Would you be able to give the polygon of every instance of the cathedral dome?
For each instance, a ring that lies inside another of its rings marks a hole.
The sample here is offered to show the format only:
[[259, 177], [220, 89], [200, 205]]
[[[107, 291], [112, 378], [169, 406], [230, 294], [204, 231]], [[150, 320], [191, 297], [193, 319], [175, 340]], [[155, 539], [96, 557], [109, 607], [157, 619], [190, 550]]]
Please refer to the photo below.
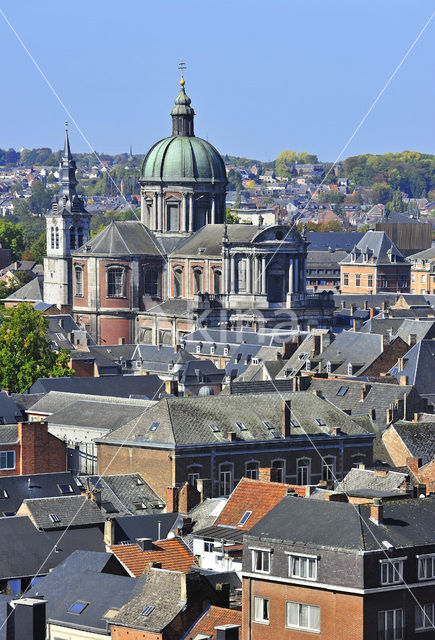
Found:
[[227, 183], [226, 172], [224, 162], [217, 149], [206, 140], [193, 136], [184, 136], [174, 135], [158, 142], [148, 151], [141, 168], [141, 180], [153, 182], [189, 182], [222, 183]]

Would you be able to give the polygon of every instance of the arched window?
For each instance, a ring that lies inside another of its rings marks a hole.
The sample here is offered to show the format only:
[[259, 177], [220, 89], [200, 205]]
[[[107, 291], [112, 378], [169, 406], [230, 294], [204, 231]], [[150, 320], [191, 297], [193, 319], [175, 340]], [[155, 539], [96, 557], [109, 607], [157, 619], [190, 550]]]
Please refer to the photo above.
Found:
[[57, 226], [55, 229], [55, 248], [58, 249], [59, 249], [59, 230]]
[[83, 236], [84, 236], [82, 227], [79, 227], [77, 231], [77, 248], [81, 247], [83, 244]]
[[335, 480], [335, 456], [325, 456], [322, 462], [322, 480], [327, 481]]
[[51, 248], [54, 249], [55, 247], [55, 232], [54, 227], [51, 227], [50, 233], [51, 241]]
[[187, 480], [190, 485], [195, 486], [196, 484], [196, 480], [200, 479], [201, 475], [201, 471], [202, 469], [201, 465], [190, 465], [187, 469]]
[[310, 484], [311, 478], [311, 460], [307, 458], [297, 459], [297, 485], [306, 485]]
[[125, 297], [125, 269], [121, 267], [111, 267], [107, 269], [107, 297]]
[[214, 294], [218, 294], [222, 292], [221, 291], [222, 273], [220, 269], [214, 269], [213, 272], [213, 290]]
[[183, 271], [181, 267], [178, 267], [174, 269], [174, 298], [178, 298], [182, 297], [183, 293]]
[[245, 468], [245, 477], [256, 480], [258, 479], [259, 471], [259, 462], [255, 461], [251, 461], [246, 463]]
[[154, 297], [158, 297], [159, 293], [159, 271], [155, 269], [148, 269], [145, 271], [144, 282], [144, 290], [145, 294]]
[[75, 296], [83, 296], [83, 269], [80, 265], [76, 265], [74, 269], [75, 283]]
[[199, 267], [198, 267], [194, 269], [193, 274], [194, 294], [197, 294], [202, 292], [202, 277], [203, 273], [201, 268]]
[[361, 465], [364, 465], [365, 455], [363, 454], [354, 454], [352, 457], [352, 467], [355, 468], [360, 468]]
[[232, 491], [233, 487], [233, 463], [221, 463], [219, 466], [219, 492], [220, 496], [225, 497], [229, 496]]
[[272, 461], [272, 473], [271, 477], [272, 481], [280, 483], [285, 483], [286, 478], [285, 477], [285, 461], [280, 459]]
[[74, 227], [70, 227], [69, 233], [70, 239], [70, 249], [76, 249], [76, 231]]

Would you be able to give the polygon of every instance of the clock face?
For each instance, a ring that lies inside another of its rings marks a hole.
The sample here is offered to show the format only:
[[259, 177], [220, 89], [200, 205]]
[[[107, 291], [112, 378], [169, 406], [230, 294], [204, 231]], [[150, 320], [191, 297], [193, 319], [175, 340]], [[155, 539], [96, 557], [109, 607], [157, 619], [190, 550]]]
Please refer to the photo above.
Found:
[[56, 218], [53, 218], [51, 222], [54, 226], [55, 225], [57, 221], [56, 222]]

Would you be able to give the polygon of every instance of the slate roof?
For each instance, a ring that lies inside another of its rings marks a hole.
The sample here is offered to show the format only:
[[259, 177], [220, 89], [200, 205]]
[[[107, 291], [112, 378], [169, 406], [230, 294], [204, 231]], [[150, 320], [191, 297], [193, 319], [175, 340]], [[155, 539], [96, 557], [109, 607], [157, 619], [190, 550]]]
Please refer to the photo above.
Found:
[[[185, 593], [183, 587], [183, 575], [177, 571], [167, 571], [151, 568], [148, 572], [142, 586], [141, 592], [124, 605], [112, 620], [110, 624], [148, 631], [159, 632], [169, 625], [176, 616], [182, 611], [186, 604]], [[147, 606], [155, 607], [148, 616], [141, 615]]]
[[4, 580], [10, 578], [27, 577], [46, 574], [49, 570], [62, 562], [74, 551], [78, 549], [93, 551], [104, 551], [105, 547], [103, 533], [97, 525], [85, 528], [75, 528], [59, 531], [43, 531], [36, 529], [29, 517], [24, 516], [0, 517], [0, 536], [3, 551], [0, 564], [0, 579]]
[[414, 345], [406, 354], [403, 358], [403, 369], [399, 371], [397, 363], [389, 372], [398, 379], [402, 376], [407, 376], [410, 384], [414, 385], [417, 390], [422, 396], [435, 394], [435, 378], [434, 374], [435, 362], [435, 340], [422, 340]]
[[[181, 256], [196, 256], [200, 255], [200, 249], [204, 249], [205, 255], [220, 257], [222, 248], [222, 241], [224, 230], [224, 224], [214, 224], [216, 225], [207, 224], [197, 231], [184, 242], [179, 244], [174, 250], [170, 257]], [[231, 224], [227, 226], [228, 237], [230, 243], [250, 243], [252, 239], [258, 232], [258, 227], [253, 225], [239, 224]]]
[[[87, 487], [87, 479], [91, 489], [97, 489], [101, 491], [102, 509], [109, 512], [112, 518], [114, 515], [123, 516], [133, 516], [153, 513], [164, 506], [164, 504], [152, 488], [147, 484], [139, 473], [134, 473], [130, 474], [109, 475], [97, 476], [79, 476], [79, 479], [84, 487]], [[145, 507], [138, 507], [134, 505], [145, 505]]]
[[393, 427], [398, 434], [409, 451], [411, 456], [417, 458], [421, 458], [423, 466], [424, 465], [434, 460], [435, 452], [435, 422], [416, 423], [404, 422], [397, 422]]
[[168, 535], [171, 531], [175, 531], [175, 527], [180, 520], [180, 514], [176, 513], [149, 513], [144, 515], [122, 516], [120, 517], [115, 515], [112, 519], [114, 526], [114, 544], [118, 544], [127, 541], [133, 543], [136, 539], [143, 538], [149, 538], [154, 541], [168, 537]]
[[11, 424], [16, 423], [22, 419], [22, 414], [20, 409], [14, 401], [8, 394], [4, 392], [0, 392], [0, 424]]
[[[97, 442], [119, 442], [130, 443], [136, 446], [148, 446], [156, 443], [169, 445], [212, 444], [228, 444], [227, 432], [235, 432], [238, 440], [248, 441], [281, 439], [281, 416], [283, 399], [290, 401], [292, 418], [295, 424], [292, 428], [292, 435], [303, 436], [307, 433], [331, 435], [333, 427], [341, 427], [344, 433], [361, 434], [367, 432], [341, 411], [328, 402], [308, 392], [298, 392], [283, 395], [271, 394], [266, 399], [264, 395], [222, 395], [202, 397], [172, 398], [164, 398], [133, 422], [128, 423], [103, 438], [97, 439]], [[323, 419], [324, 426], [318, 424], [317, 419]], [[236, 425], [236, 421], [242, 423], [242, 428]], [[216, 425], [215, 431], [209, 425]]]
[[415, 336], [416, 342], [426, 339], [431, 339], [435, 338], [435, 320], [417, 320], [405, 318], [406, 319], [401, 319], [399, 327], [395, 333], [395, 337], [401, 337], [407, 343], [410, 335]]
[[80, 428], [111, 431], [136, 418], [142, 414], [144, 410], [143, 405], [108, 403], [104, 402], [88, 401], [79, 400], [50, 415], [47, 420], [50, 426], [76, 427]]
[[[237, 625], [242, 626], [242, 612], [238, 610], [219, 607], [210, 604], [181, 639], [182, 640], [194, 639], [200, 634], [212, 640], [216, 640], [217, 634], [215, 627], [222, 625]], [[238, 635], [241, 635], [240, 630]]]
[[227, 498], [207, 498], [201, 503], [195, 506], [188, 514], [192, 521], [192, 528], [190, 532], [186, 534], [183, 533], [183, 539], [191, 549], [196, 532], [202, 529], [213, 525], [214, 522], [221, 512], [227, 501]]
[[[61, 496], [29, 499], [25, 499], [22, 504], [27, 510], [36, 527], [43, 530], [73, 528], [105, 523], [105, 518], [102, 512], [95, 503], [83, 495], [75, 495], [71, 496]], [[50, 513], [58, 517], [59, 522], [53, 522], [50, 517]]]
[[162, 249], [158, 241], [154, 235], [145, 225], [138, 221], [112, 221], [106, 228], [79, 249], [71, 252], [73, 256], [92, 255], [117, 257], [128, 256], [126, 257], [141, 255], [162, 255]]
[[[246, 478], [242, 478], [231, 494], [225, 506], [215, 521], [215, 526], [229, 526], [236, 527], [241, 530], [248, 530], [253, 526], [280, 501], [285, 496], [290, 485], [283, 484], [275, 482], [264, 482]], [[240, 525], [241, 518], [248, 511], [252, 511], [251, 515], [246, 521], [244, 525]]]
[[133, 576], [138, 577], [142, 574], [149, 563], [161, 563], [161, 568], [170, 571], [189, 572], [192, 566], [197, 566], [196, 559], [188, 548], [180, 538], [171, 538], [173, 539], [159, 540], [153, 543], [153, 549], [149, 551], [144, 551], [136, 544], [109, 545], [110, 549]]
[[24, 394], [12, 393], [11, 397], [17, 406], [23, 413], [23, 417], [26, 415], [24, 411], [28, 409], [44, 396], [44, 394]]
[[431, 247], [422, 251], [413, 254], [408, 256], [408, 260], [410, 261], [425, 260], [429, 261], [434, 259], [435, 257], [435, 247], [431, 245]]
[[386, 541], [396, 547], [422, 546], [434, 543], [435, 519], [435, 495], [423, 499], [399, 499], [385, 502], [383, 508], [383, 525], [377, 525], [370, 520], [370, 506], [297, 498], [288, 496], [275, 507], [247, 533], [245, 539], [248, 545], [251, 537], [261, 538], [263, 543], [266, 539], [296, 543], [303, 543], [307, 550], [311, 547], [319, 547], [357, 551], [386, 550], [382, 542]]
[[[364, 263], [378, 265], [389, 265], [393, 263], [390, 257], [395, 256], [395, 263], [406, 263], [405, 258], [396, 246], [390, 239], [386, 233], [382, 231], [368, 231], [352, 250], [352, 253], [356, 253], [356, 257], [352, 258], [351, 252], [340, 264], [362, 264]], [[367, 252], [369, 256], [368, 260], [363, 257]]]
[[0, 425], [0, 444], [16, 444], [18, 441], [18, 425]]
[[[59, 497], [58, 496], [64, 495], [62, 487], [67, 491], [73, 495], [79, 495], [80, 491], [70, 471], [64, 472], [46, 473], [25, 475], [9, 476], [0, 477], [0, 513], [15, 514], [24, 500], [32, 498]], [[6, 491], [7, 497], [3, 496]]]
[[13, 293], [3, 300], [3, 302], [16, 302], [20, 301], [35, 302], [43, 300], [43, 275], [37, 275], [37, 276]]
[[312, 364], [312, 371], [319, 362], [321, 372], [326, 372], [328, 362], [332, 363], [332, 373], [336, 375], [341, 374], [348, 375], [348, 363], [353, 364], [353, 375], [360, 375], [383, 351], [383, 336], [376, 334], [366, 333], [362, 333], [351, 331], [344, 331], [338, 334], [333, 342], [325, 348], [322, 353], [311, 358]]
[[335, 489], [338, 492], [351, 492], [361, 490], [372, 490], [384, 492], [398, 491], [407, 478], [407, 474], [388, 470], [384, 470], [377, 472], [373, 470], [352, 468], [342, 481], [338, 483]]
[[[108, 566], [113, 558], [109, 553], [85, 553], [81, 551], [75, 551], [60, 565], [29, 590], [28, 595], [36, 595], [43, 596], [47, 601], [47, 621], [64, 626], [105, 635], [109, 635], [105, 614], [111, 609], [120, 609], [130, 598], [134, 596], [139, 586], [138, 581], [121, 573], [122, 569], [118, 569], [118, 575], [110, 572]], [[70, 607], [78, 601], [88, 604], [81, 614], [69, 612]]]
[[331, 248], [335, 250], [341, 250], [346, 251], [346, 253], [350, 252], [353, 248], [363, 237], [365, 233], [355, 232], [324, 232], [308, 231], [306, 235], [306, 239], [309, 243], [308, 252], [317, 251], [327, 251]]
[[30, 388], [27, 392], [31, 394], [38, 393], [47, 393], [53, 390], [71, 393], [85, 393], [91, 395], [111, 396], [128, 398], [132, 395], [136, 396], [140, 396], [146, 399], [156, 399], [161, 392], [164, 391], [164, 382], [155, 375], [143, 376], [131, 376], [116, 375], [94, 378], [67, 377], [57, 378], [39, 378]]
[[[109, 405], [114, 405], [129, 407], [142, 407], [142, 410], [152, 405], [153, 401], [112, 396], [101, 396], [89, 394], [84, 394], [59, 391], [49, 391], [46, 395], [38, 396], [39, 399], [35, 402], [27, 412], [31, 414], [51, 415], [62, 411], [68, 407], [78, 402], [89, 402], [100, 405], [102, 403]], [[23, 398], [27, 397], [24, 393]]]

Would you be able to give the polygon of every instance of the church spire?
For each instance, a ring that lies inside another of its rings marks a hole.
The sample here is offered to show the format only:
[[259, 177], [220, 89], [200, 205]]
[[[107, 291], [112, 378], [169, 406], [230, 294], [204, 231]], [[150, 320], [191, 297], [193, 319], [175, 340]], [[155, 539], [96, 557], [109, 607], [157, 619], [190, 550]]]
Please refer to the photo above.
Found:
[[65, 136], [64, 147], [60, 163], [59, 172], [59, 191], [53, 202], [53, 210], [59, 212], [65, 209], [70, 212], [74, 211], [80, 213], [85, 211], [83, 199], [76, 193], [76, 187], [78, 183], [76, 177], [76, 163], [71, 152], [68, 133], [68, 123], [65, 121]]
[[185, 84], [184, 75], [183, 73], [186, 66], [182, 58], [178, 66], [181, 72], [181, 78], [179, 82], [180, 86], [181, 86], [180, 91], [175, 101], [175, 105], [171, 112], [172, 120], [172, 136], [183, 136], [194, 137], [194, 117], [195, 113], [192, 107], [190, 106], [191, 100], [187, 95], [184, 88]]

